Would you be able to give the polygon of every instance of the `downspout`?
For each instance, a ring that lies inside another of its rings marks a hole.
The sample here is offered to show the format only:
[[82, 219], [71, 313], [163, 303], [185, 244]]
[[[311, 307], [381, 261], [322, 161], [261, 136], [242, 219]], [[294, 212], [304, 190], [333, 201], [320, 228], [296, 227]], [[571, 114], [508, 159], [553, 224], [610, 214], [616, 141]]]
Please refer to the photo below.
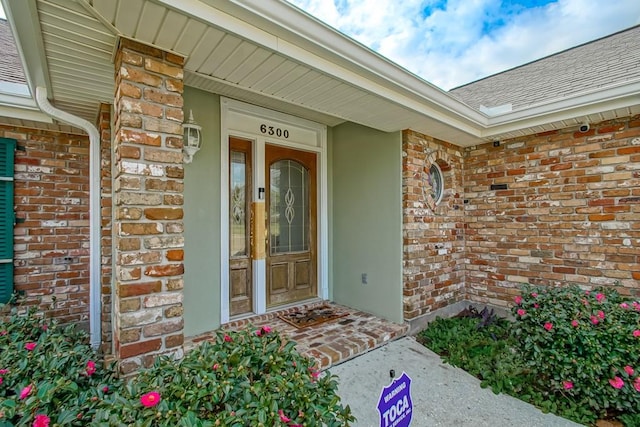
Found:
[[101, 314], [100, 291], [101, 282], [100, 243], [100, 134], [94, 125], [85, 119], [78, 117], [54, 107], [47, 98], [47, 89], [39, 85], [36, 89], [36, 102], [41, 111], [53, 118], [84, 130], [89, 135], [90, 147], [90, 163], [89, 168], [90, 190], [90, 204], [89, 208], [90, 226], [90, 304], [89, 309], [90, 331], [90, 343], [95, 350], [101, 345]]

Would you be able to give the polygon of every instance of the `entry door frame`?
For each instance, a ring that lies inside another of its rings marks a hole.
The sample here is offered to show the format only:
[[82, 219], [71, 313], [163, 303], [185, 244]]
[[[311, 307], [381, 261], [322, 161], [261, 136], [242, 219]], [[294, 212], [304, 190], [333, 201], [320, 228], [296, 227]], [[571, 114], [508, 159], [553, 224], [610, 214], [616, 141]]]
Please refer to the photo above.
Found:
[[[229, 169], [229, 136], [253, 140], [253, 163], [254, 177], [258, 177], [253, 186], [253, 201], [264, 203], [264, 199], [259, 200], [259, 187], [265, 188], [265, 144], [277, 145], [298, 150], [314, 152], [318, 153], [317, 166], [317, 270], [318, 298], [328, 299], [328, 184], [327, 161], [327, 126], [315, 122], [227, 98], [221, 97], [221, 198], [220, 203], [221, 217], [221, 275], [220, 279], [221, 301], [221, 323], [226, 323], [230, 321], [229, 292]], [[265, 283], [266, 275], [266, 260], [253, 260], [253, 314], [263, 314], [267, 312]]]

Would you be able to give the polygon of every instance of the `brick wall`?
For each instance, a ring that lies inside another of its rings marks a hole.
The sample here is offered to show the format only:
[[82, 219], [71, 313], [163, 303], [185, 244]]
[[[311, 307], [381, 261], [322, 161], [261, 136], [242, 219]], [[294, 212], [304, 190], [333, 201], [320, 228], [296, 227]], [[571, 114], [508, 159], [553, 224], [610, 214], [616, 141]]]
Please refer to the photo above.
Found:
[[[468, 201], [465, 208], [467, 257], [466, 286], [469, 297], [480, 302], [507, 305], [523, 282], [544, 285], [580, 284], [586, 287], [616, 286], [625, 294], [640, 296], [640, 138], [640, 116], [593, 124], [589, 133], [579, 133], [575, 128], [561, 130], [505, 141], [498, 147], [486, 144], [468, 150], [465, 159], [464, 196]], [[491, 185], [503, 185], [505, 189], [491, 189]]]
[[120, 361], [120, 369], [125, 374], [152, 363], [155, 356], [162, 354], [182, 355], [183, 333], [183, 186], [182, 124], [183, 120], [183, 70], [184, 58], [126, 39], [121, 39], [115, 63], [116, 77], [113, 176], [114, 194], [114, 259], [115, 291], [113, 308], [114, 312], [114, 354]]
[[[404, 278], [403, 305], [405, 319], [410, 320], [465, 298], [464, 281], [464, 204], [462, 180], [463, 152], [460, 148], [413, 131], [403, 131], [403, 274]], [[441, 167], [445, 183], [445, 194], [438, 205], [428, 195], [429, 185], [427, 175], [434, 161]]]
[[0, 136], [16, 139], [18, 148], [15, 155], [15, 206], [18, 222], [14, 228], [15, 268], [14, 274], [15, 290], [24, 294], [26, 305], [38, 305], [47, 316], [54, 316], [64, 323], [75, 322], [88, 329], [89, 309], [89, 137], [0, 125]]

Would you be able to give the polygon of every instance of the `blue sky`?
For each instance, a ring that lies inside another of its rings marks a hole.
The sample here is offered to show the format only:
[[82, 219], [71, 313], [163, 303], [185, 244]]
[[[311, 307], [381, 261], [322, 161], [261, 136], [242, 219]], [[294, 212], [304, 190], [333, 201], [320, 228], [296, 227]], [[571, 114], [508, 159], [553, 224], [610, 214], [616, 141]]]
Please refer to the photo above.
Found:
[[432, 83], [446, 90], [616, 32], [640, 23], [640, 0], [518, 0], [512, 1], [490, 0], [286, 0]]

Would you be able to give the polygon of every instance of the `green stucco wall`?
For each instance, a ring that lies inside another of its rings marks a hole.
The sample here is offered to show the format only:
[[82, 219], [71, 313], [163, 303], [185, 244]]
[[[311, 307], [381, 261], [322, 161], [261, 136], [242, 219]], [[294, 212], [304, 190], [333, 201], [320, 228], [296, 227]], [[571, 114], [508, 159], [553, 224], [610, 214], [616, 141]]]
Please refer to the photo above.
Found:
[[[333, 300], [338, 303], [362, 310], [396, 322], [402, 322], [402, 146], [401, 133], [384, 133], [359, 125], [348, 123], [333, 128], [330, 149], [330, 160], [332, 179], [331, 191], [332, 225], [331, 259]], [[367, 273], [368, 284], [362, 284], [362, 273]]]
[[184, 328], [185, 336], [191, 336], [218, 328], [220, 324], [220, 271], [221, 267], [220, 240], [220, 154], [221, 150], [220, 139], [220, 101], [219, 96], [185, 86], [185, 119], [192, 108], [195, 121], [202, 126], [202, 149], [195, 155], [192, 164], [185, 164], [184, 193], [185, 252], [184, 297]]

